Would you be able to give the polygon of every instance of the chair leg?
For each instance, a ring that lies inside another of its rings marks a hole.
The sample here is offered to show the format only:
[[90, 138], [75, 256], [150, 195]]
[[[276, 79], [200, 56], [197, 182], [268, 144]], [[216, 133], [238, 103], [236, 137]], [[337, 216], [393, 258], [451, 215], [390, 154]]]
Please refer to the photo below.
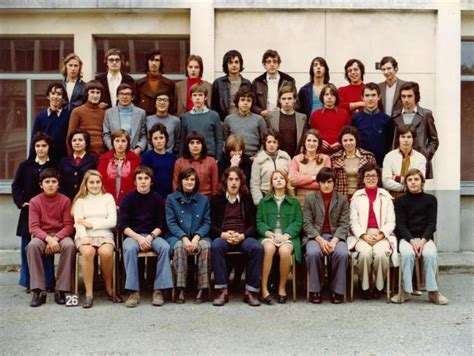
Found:
[[80, 253], [78, 251], [76, 254], [75, 276], [74, 285], [74, 293], [77, 297], [78, 293], [78, 288], [79, 264]]
[[402, 285], [402, 267], [401, 254], [399, 254], [399, 266], [398, 283], [398, 303], [401, 304]]
[[116, 296], [117, 294], [116, 287], [116, 253], [114, 249], [113, 254], [113, 261], [112, 280], [112, 296], [115, 303]]
[[386, 299], [387, 303], [390, 303], [390, 288], [391, 284], [390, 277], [390, 261], [389, 264], [387, 271], [386, 278]]
[[172, 301], [173, 303], [177, 300], [175, 299], [176, 293], [176, 273], [173, 264], [172, 259], [170, 262], [171, 266], [172, 276], [173, 283], [172, 292]]
[[293, 296], [293, 302], [296, 302], [296, 261], [294, 253], [292, 256], [292, 278]]
[[306, 298], [308, 302], [309, 300], [309, 272], [307, 269], [306, 274]]
[[354, 285], [354, 266], [355, 262], [354, 259], [354, 255], [352, 252], [350, 255], [350, 269], [351, 273], [350, 278], [350, 297], [349, 299], [351, 303], [353, 301]]

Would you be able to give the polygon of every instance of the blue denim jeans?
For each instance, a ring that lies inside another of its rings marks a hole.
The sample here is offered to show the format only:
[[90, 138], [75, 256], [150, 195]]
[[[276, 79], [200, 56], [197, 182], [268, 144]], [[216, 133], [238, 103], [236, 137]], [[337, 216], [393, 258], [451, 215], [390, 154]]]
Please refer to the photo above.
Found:
[[246, 271], [246, 289], [252, 292], [258, 292], [260, 289], [260, 281], [263, 257], [263, 247], [257, 240], [251, 237], [246, 237], [242, 242], [236, 245], [232, 245], [221, 238], [216, 238], [212, 243], [211, 255], [214, 273], [215, 287], [217, 289], [227, 288], [227, 283], [228, 279], [227, 268], [225, 258], [225, 253], [232, 251], [240, 251], [247, 255], [248, 261]]
[[[154, 290], [161, 289], [168, 289], [173, 287], [173, 282], [170, 261], [170, 246], [163, 238], [159, 237], [152, 240], [152, 249], [157, 255], [156, 273], [154, 281]], [[133, 238], [127, 237], [124, 241], [123, 245], [124, 247], [124, 260], [126, 275], [125, 289], [133, 291], [139, 291], [138, 253], [140, 252], [140, 246]]]
[[[426, 291], [430, 292], [438, 290], [436, 279], [437, 261], [437, 249], [432, 239], [425, 243], [422, 253], [424, 266]], [[413, 283], [412, 281], [415, 258], [415, 252], [410, 243], [403, 239], [400, 241], [399, 248], [402, 260], [401, 265], [403, 277], [403, 290], [408, 293], [413, 293]]]

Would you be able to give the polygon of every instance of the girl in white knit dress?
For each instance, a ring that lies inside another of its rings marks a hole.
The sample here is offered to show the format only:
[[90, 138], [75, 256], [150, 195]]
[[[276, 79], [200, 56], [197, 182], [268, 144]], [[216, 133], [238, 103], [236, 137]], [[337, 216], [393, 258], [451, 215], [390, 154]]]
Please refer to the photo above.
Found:
[[82, 256], [82, 269], [86, 295], [83, 306], [85, 308], [92, 308], [93, 298], [94, 257], [97, 252], [101, 260], [101, 267], [107, 293], [110, 298], [113, 294], [112, 279], [114, 262], [113, 259], [113, 252], [115, 246], [112, 229], [116, 226], [117, 216], [115, 201], [112, 195], [105, 192], [102, 175], [95, 170], [89, 170], [85, 174], [78, 193], [73, 202], [72, 212], [74, 217], [76, 233], [75, 238], [76, 247], [80, 252]]

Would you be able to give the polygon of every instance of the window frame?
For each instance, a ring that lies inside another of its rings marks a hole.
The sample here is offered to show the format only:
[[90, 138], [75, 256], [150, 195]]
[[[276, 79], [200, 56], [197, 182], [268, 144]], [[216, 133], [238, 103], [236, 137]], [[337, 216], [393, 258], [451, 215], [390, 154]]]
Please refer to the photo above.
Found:
[[[474, 181], [468, 181], [462, 180], [461, 179], [460, 184], [461, 195], [468, 196], [474, 196]], [[463, 75], [461, 72], [461, 83], [464, 82], [474, 82], [474, 75]], [[462, 36], [461, 40], [461, 44], [463, 42], [474, 42], [473, 38], [469, 37], [463, 38]], [[462, 63], [460, 63], [460, 69], [461, 71], [461, 67]], [[462, 122], [462, 115], [460, 119]], [[461, 156], [458, 158], [461, 160]], [[461, 161], [461, 167], [463, 162]], [[461, 96], [461, 91], [460, 93], [460, 98]], [[461, 106], [461, 102], [459, 102], [460, 104]]]
[[[0, 80], [26, 80], [26, 121], [27, 119], [26, 128], [26, 152], [28, 152], [31, 139], [32, 125], [35, 114], [32, 109], [33, 105], [33, 80], [41, 80], [62, 81], [64, 77], [59, 73], [0, 73]], [[0, 194], [11, 194], [11, 185], [14, 179], [0, 179]]]

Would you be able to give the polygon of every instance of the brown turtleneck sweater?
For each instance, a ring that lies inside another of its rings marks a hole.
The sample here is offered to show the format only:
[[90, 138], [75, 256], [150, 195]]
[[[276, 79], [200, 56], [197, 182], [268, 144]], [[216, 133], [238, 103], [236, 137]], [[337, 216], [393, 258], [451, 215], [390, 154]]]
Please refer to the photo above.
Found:
[[[68, 138], [71, 132], [78, 128], [88, 131], [91, 137], [91, 144], [89, 148], [89, 153], [99, 156], [107, 151], [104, 144], [102, 135], [103, 131], [103, 125], [105, 110], [99, 108], [98, 104], [92, 104], [86, 101], [86, 103], [74, 109], [71, 114], [67, 136]], [[71, 155], [72, 151], [68, 144], [68, 151]]]

